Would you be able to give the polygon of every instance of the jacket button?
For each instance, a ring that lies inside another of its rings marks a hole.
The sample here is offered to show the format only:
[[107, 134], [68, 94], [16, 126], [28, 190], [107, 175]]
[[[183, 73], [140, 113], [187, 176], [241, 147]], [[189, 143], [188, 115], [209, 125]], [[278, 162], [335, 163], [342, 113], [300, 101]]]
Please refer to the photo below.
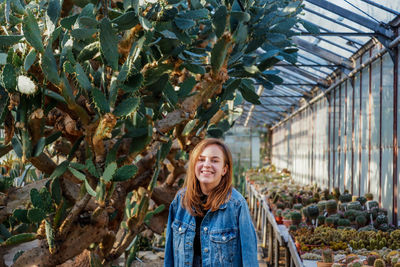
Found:
[[209, 228], [205, 227], [203, 229], [206, 233], [208, 229]]
[[206, 253], [209, 251], [208, 248], [205, 248], [204, 251]]
[[225, 235], [224, 237], [223, 235], [222, 240], [225, 241], [226, 239]]
[[180, 227], [177, 229], [180, 231], [182, 231], [182, 228]]

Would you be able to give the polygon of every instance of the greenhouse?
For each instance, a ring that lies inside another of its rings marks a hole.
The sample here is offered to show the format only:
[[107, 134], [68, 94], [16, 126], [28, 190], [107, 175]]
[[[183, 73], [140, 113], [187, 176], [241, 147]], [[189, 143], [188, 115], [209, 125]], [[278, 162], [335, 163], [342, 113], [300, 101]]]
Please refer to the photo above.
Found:
[[113, 1], [75, 0], [6, 0], [0, 4], [0, 267], [5, 266], [190, 266], [363, 267], [400, 267], [400, 135], [399, 54], [400, 2], [363, 0], [129, 0]]

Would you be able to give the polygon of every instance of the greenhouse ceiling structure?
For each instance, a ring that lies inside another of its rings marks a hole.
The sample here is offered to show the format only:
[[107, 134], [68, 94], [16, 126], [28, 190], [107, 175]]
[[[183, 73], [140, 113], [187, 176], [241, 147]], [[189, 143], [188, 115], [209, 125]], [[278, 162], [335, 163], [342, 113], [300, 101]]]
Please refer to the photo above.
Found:
[[277, 64], [277, 68], [284, 83], [275, 86], [271, 91], [261, 87], [258, 91], [260, 98], [261, 105], [254, 105], [247, 103], [243, 105], [243, 113], [235, 124], [249, 127], [262, 126], [271, 127], [288, 118], [315, 100], [326, 96], [326, 92], [332, 90], [338, 83], [337, 77], [345, 78], [354, 75], [359, 67], [357, 60], [362, 54], [378, 42], [382, 47], [381, 55], [388, 51], [393, 59], [394, 55], [392, 49], [399, 42], [395, 30], [400, 20], [400, 1], [344, 0], [304, 0], [303, 19], [319, 28], [320, 34], [309, 33], [302, 25], [298, 25], [294, 30], [297, 34], [291, 38], [298, 47], [298, 62], [294, 65], [283, 61]]

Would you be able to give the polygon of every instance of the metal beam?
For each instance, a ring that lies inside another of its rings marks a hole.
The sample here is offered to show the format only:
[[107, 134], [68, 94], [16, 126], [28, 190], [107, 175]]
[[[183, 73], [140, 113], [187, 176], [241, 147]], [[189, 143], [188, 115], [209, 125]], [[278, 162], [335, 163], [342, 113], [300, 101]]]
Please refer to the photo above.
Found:
[[280, 70], [284, 69], [289, 71], [294, 72], [306, 78], [315, 82], [319, 85], [324, 86], [322, 87], [327, 87], [330, 85], [325, 80], [315, 74], [300, 68], [291, 66], [286, 66], [288, 67], [278, 67], [276, 68]]
[[361, 33], [355, 32], [323, 32], [317, 33], [303, 32], [299, 32], [299, 33], [295, 35], [300, 36], [374, 36], [377, 34], [373, 32], [365, 32]]
[[366, 3], [370, 4], [381, 9], [393, 14], [397, 16], [400, 15], [400, 12], [394, 10], [379, 4], [375, 3], [374, 1], [366, 0], [360, 0]]
[[293, 42], [306, 51], [310, 53], [318, 56], [324, 59], [349, 69], [353, 69], [354, 67], [354, 63], [349, 60], [345, 58], [339, 56], [329, 51], [318, 46], [308, 42], [300, 38], [292, 37]]
[[[356, 44], [360, 46], [362, 46], [365, 44], [363, 43], [362, 43], [359, 41], [355, 39], [349, 38], [344, 36], [340, 36], [338, 37], [348, 41]], [[322, 25], [317, 25], [319, 28], [320, 29], [326, 32], [331, 32], [330, 30], [326, 28], [321, 26]], [[309, 20], [308, 22], [310, 23]]]
[[309, 12], [322, 18], [330, 21], [337, 24], [352, 30], [356, 32], [360, 32], [361, 33], [362, 31], [358, 29], [348, 25], [344, 23], [334, 19], [330, 17], [320, 13], [312, 9], [305, 7], [303, 9]]
[[[341, 65], [324, 64], [302, 64], [304, 63], [293, 65], [294, 64], [279, 63], [274, 66], [280, 66], [285, 67], [289, 66], [304, 67], [319, 67], [332, 68], [336, 68], [340, 66]], [[307, 85], [317, 85], [315, 84], [304, 84]]]
[[329, 11], [361, 25], [369, 29], [373, 30], [373, 31], [390, 39], [394, 39], [394, 32], [391, 30], [384, 27], [380, 24], [363, 16], [350, 11], [325, 0], [306, 0], [306, 1]]
[[[354, 51], [350, 49], [339, 44], [324, 38], [320, 37], [319, 38], [319, 34], [315, 35], [313, 37], [319, 40], [323, 41], [339, 48], [349, 52], [353, 54], [357, 51]], [[306, 31], [300, 30], [301, 33], [306, 33]], [[352, 47], [354, 48], [353, 45]]]
[[270, 97], [279, 98], [302, 98], [305, 96], [299, 96], [283, 95], [270, 95], [266, 96], [260, 96], [260, 98], [266, 98]]

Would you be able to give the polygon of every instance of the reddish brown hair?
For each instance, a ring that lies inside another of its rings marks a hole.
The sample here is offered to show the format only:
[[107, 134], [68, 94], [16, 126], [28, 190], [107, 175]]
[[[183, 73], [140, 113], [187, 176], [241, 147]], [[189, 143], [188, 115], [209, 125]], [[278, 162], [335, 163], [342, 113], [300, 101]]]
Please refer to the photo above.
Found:
[[[194, 216], [204, 216], [203, 210], [209, 210], [214, 211], [218, 209], [220, 205], [224, 204], [229, 199], [232, 188], [232, 173], [233, 175], [232, 156], [230, 150], [220, 139], [210, 138], [201, 141], [192, 151], [190, 155], [187, 175], [184, 186], [186, 190], [184, 194], [182, 204], [185, 209]], [[200, 184], [195, 175], [195, 166], [198, 159], [203, 150], [210, 145], [218, 145], [221, 149], [224, 155], [225, 166], [227, 166], [227, 172], [221, 179], [220, 183], [208, 195], [207, 201], [204, 205], [199, 197], [202, 195]]]

